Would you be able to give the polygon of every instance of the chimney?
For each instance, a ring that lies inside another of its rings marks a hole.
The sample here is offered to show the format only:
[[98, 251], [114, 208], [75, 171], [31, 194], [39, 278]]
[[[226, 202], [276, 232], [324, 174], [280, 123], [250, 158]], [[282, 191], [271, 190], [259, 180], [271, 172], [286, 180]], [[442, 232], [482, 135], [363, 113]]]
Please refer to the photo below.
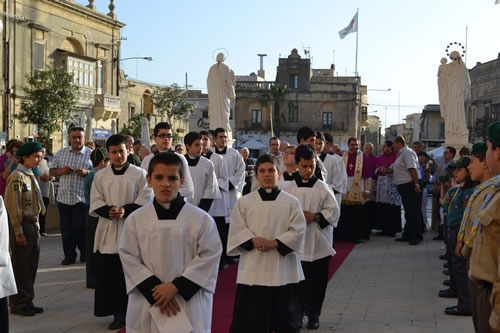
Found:
[[260, 58], [260, 68], [257, 73], [258, 76], [265, 80], [265, 71], [263, 67], [263, 60], [266, 55], [267, 57], [267, 54], [257, 54]]

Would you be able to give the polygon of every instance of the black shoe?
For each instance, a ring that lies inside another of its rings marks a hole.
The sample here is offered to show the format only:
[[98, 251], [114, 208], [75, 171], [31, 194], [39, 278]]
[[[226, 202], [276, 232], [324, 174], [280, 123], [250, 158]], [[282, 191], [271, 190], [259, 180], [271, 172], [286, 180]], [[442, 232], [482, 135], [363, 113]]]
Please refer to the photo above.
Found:
[[443, 283], [444, 286], [450, 286], [450, 280], [444, 280]]
[[443, 270], [443, 274], [449, 276], [450, 274], [449, 270], [447, 269], [445, 270]]
[[410, 241], [406, 238], [402, 237], [398, 238], [396, 238], [395, 241], [400, 242], [405, 242]]
[[377, 232], [376, 235], [380, 236], [384, 236], [395, 237], [396, 234], [395, 233], [391, 233], [382, 231], [381, 232]]
[[439, 297], [444, 298], [456, 298], [458, 297], [457, 292], [451, 289], [447, 289], [445, 290], [441, 290], [438, 295]]
[[23, 316], [28, 317], [34, 316], [35, 314], [35, 313], [32, 308], [28, 306], [24, 306], [16, 310], [11, 310], [11, 313], [14, 314]]
[[455, 306], [446, 307], [445, 310], [452, 310], [457, 308], [456, 304]]
[[30, 306], [30, 307], [34, 312], [36, 314], [43, 313], [44, 311], [45, 310], [41, 307], [37, 307], [33, 305]]
[[471, 311], [462, 311], [457, 309], [459, 308], [455, 307], [452, 309], [447, 309], [443, 312], [448, 315], [461, 316], [470, 316], [472, 315]]
[[311, 330], [315, 330], [319, 328], [319, 318], [315, 317], [313, 317], [308, 319], [307, 328], [307, 329]]
[[125, 321], [124, 321], [120, 319], [116, 319], [107, 327], [111, 330], [118, 330], [124, 327], [125, 327]]
[[444, 237], [441, 235], [439, 235], [435, 237], [434, 236], [433, 240], [444, 240]]
[[409, 240], [409, 245], [419, 245], [421, 242], [417, 240], [411, 240], [410, 242]]
[[444, 254], [443, 254], [439, 256], [439, 259], [442, 260], [447, 260], [448, 259], [446, 255]]
[[448, 264], [446, 261], [443, 265], [443, 268], [448, 268]]
[[75, 263], [75, 259], [64, 258], [62, 262], [61, 261], [61, 265], [70, 265]]

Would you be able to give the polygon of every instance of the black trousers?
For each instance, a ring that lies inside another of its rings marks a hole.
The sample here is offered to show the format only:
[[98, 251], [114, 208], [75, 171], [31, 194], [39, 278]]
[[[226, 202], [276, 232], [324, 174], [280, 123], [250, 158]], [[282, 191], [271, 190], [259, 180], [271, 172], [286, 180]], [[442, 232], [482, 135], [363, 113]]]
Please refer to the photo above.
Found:
[[298, 284], [291, 284], [283, 286], [274, 287], [262, 286], [250, 286], [238, 283], [236, 293], [233, 314], [233, 318], [229, 333], [273, 333], [299, 333], [299, 328], [298, 323], [295, 319], [297, 315]]
[[422, 231], [422, 212], [421, 207], [422, 197], [422, 193], [416, 193], [414, 189], [415, 187], [413, 182], [397, 185], [397, 190], [401, 197], [405, 212], [405, 226], [403, 232], [403, 237], [409, 241], [423, 241]]
[[457, 309], [460, 311], [470, 312], [471, 308], [470, 295], [468, 289], [467, 270], [467, 260], [463, 257], [457, 257], [455, 254], [455, 248], [457, 244], [457, 239], [460, 226], [455, 226], [451, 227], [448, 227], [449, 232], [448, 235], [448, 242], [447, 247], [451, 253], [451, 259], [448, 266], [450, 274], [450, 284], [452, 279], [458, 295]]
[[386, 203], [382, 203], [378, 202], [380, 203], [376, 203], [376, 211], [377, 229], [382, 229], [383, 232], [387, 234], [393, 234], [401, 231], [401, 206], [394, 205]]
[[87, 288], [95, 288], [96, 272], [94, 255], [93, 251], [94, 247], [94, 242], [97, 224], [98, 224], [98, 217], [93, 217], [87, 214], [86, 231], [85, 236], [86, 234], [86, 242], [85, 247], [86, 255], [85, 253], [86, 263], [86, 284]]
[[77, 253], [75, 252], [77, 246], [80, 251], [80, 255], [84, 257], [85, 255], [85, 222], [88, 209], [84, 203], [80, 202], [74, 205], [67, 205], [59, 202], [58, 204], [62, 241], [63, 245], [64, 257], [70, 260], [76, 260]]
[[227, 242], [228, 238], [229, 224], [226, 223], [225, 217], [221, 216], [217, 217], [213, 217], [216, 223], [217, 228], [221, 241], [223, 247], [223, 251], [220, 260], [221, 264], [226, 263], [228, 259], [227, 252]]
[[328, 275], [329, 263], [331, 256], [330, 256], [310, 262], [301, 261], [305, 279], [299, 283], [300, 300], [301, 306], [299, 313], [301, 314], [305, 312], [308, 318], [319, 318], [326, 291], [328, 280]]
[[41, 214], [40, 212], [39, 216], [40, 232], [41, 233], [45, 233], [46, 231], [46, 226], [47, 214], [50, 201], [51, 200], [47, 197], [43, 197], [43, 201], [45, 205], [46, 209], [46, 213], [45, 214]]
[[3, 297], [5, 298], [0, 298], [0, 333], [8, 333], [9, 331], [9, 325], [8, 306], [8, 302], [7, 297]]
[[34, 293], [34, 285], [38, 266], [40, 251], [40, 236], [38, 227], [34, 224], [27, 224], [23, 223], [22, 225], [23, 233], [27, 242], [27, 246], [21, 246], [17, 244], [15, 234], [12, 227], [10, 233], [10, 246], [12, 254], [12, 265], [18, 293], [9, 297], [10, 308], [15, 311], [23, 307], [33, 305]]
[[474, 281], [469, 279], [468, 281], [469, 285], [469, 289], [471, 302], [472, 314], [473, 323], [476, 333], [491, 333], [489, 322], [489, 318], [492, 311], [492, 307], [490, 301], [492, 290], [491, 285], [485, 285], [482, 283], [478, 283], [478, 281]]
[[94, 259], [96, 271], [95, 291], [94, 310], [94, 315], [100, 317], [126, 313], [128, 302], [128, 296], [126, 290], [125, 278], [121, 262], [118, 254], [102, 254], [98, 252], [94, 254]]
[[342, 204], [340, 217], [337, 228], [335, 230], [335, 236], [337, 240], [341, 240], [359, 242], [361, 238], [368, 240], [371, 231], [370, 228], [370, 221], [368, 218], [368, 208], [364, 205], [346, 205]]

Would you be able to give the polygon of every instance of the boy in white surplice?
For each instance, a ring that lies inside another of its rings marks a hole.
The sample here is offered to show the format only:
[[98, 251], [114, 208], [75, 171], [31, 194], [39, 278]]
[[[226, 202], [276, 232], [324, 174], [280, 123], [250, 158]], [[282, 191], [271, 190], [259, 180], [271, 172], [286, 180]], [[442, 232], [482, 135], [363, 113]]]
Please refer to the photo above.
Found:
[[299, 145], [295, 152], [295, 159], [299, 171], [295, 181], [287, 183], [283, 190], [294, 196], [300, 201], [307, 224], [304, 248], [301, 258], [305, 279], [299, 286], [302, 306], [308, 318], [307, 329], [317, 329], [319, 325], [319, 318], [328, 280], [329, 259], [335, 254], [333, 247], [333, 227], [337, 224], [339, 217], [339, 210], [337, 202], [330, 186], [316, 177], [315, 172], [317, 157], [311, 145]]
[[183, 197], [179, 195], [179, 190], [184, 182], [184, 169], [181, 157], [170, 153], [159, 153], [152, 158], [148, 168], [148, 185], [153, 188], [155, 198], [153, 202], [137, 210], [127, 219], [120, 238], [118, 249], [123, 266], [129, 298], [126, 321], [127, 325], [126, 329], [127, 333], [158, 332], [188, 332], [201, 333], [210, 332], [211, 328], [213, 294], [215, 290], [219, 263], [222, 247], [214, 221], [206, 212], [184, 201]]
[[298, 284], [304, 277], [300, 262], [300, 253], [303, 248], [306, 223], [299, 200], [289, 194], [278, 189], [279, 167], [279, 160], [270, 154], [263, 154], [257, 161], [255, 166], [256, 178], [260, 184], [260, 189], [242, 197], [235, 206], [232, 213], [227, 247], [228, 255], [240, 255], [237, 280], [237, 289], [230, 333], [278, 332], [299, 332], [299, 326], [296, 319], [297, 315]]

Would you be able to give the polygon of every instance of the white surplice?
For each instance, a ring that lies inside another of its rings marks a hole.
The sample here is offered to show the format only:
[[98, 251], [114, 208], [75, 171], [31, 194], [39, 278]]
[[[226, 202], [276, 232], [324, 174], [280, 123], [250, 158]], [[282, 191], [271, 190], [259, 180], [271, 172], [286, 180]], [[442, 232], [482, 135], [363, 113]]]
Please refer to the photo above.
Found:
[[216, 175], [220, 193], [220, 198], [213, 201], [209, 211], [209, 215], [213, 217], [224, 217], [228, 215], [229, 205], [229, 192], [228, 175], [226, 166], [223, 157], [211, 151], [207, 156], [209, 155], [209, 160], [213, 163], [215, 175]]
[[328, 176], [328, 172], [323, 163], [319, 157], [320, 156], [317, 156], [316, 161], [316, 167], [320, 169], [322, 178], [323, 182], [324, 181], [326, 180]]
[[336, 253], [333, 247], [333, 227], [337, 225], [340, 216], [339, 209], [335, 196], [329, 186], [321, 180], [317, 179], [312, 187], [304, 186], [298, 186], [296, 182], [303, 182], [300, 178], [298, 181], [288, 182], [283, 190], [289, 193], [297, 198], [301, 204], [303, 210], [313, 213], [321, 213], [329, 225], [322, 229], [319, 223], [315, 221], [307, 225], [305, 239], [304, 251], [301, 256], [301, 260], [310, 262], [332, 255]]
[[342, 193], [346, 192], [347, 184], [347, 173], [342, 159], [340, 156], [327, 154], [323, 163], [323, 164], [327, 172], [327, 176], [325, 182], [326, 183], [331, 186], [332, 190], [339, 192], [335, 194], [337, 202], [341, 202]]
[[7, 214], [7, 210], [4, 204], [3, 198], [0, 195], [0, 298], [8, 297], [8, 296], [17, 294], [17, 290], [15, 278], [13, 271], [11, 259], [9, 249], [9, 223]]
[[187, 203], [188, 202], [198, 207], [201, 199], [220, 199], [220, 193], [219, 188], [214, 170], [214, 167], [212, 162], [206, 158], [200, 155], [198, 162], [195, 166], [189, 166], [189, 170], [193, 181], [194, 187], [194, 199], [187, 199]]
[[[179, 191], [180, 194], [187, 199], [191, 199], [194, 198], [194, 186], [192, 178], [189, 169], [188, 164], [184, 156], [176, 152], [172, 152], [181, 158], [184, 168], [184, 183], [182, 187]], [[141, 163], [141, 168], [148, 172], [149, 164], [151, 160], [155, 155], [153, 152], [145, 157]]]
[[95, 174], [91, 189], [89, 214], [94, 217], [99, 217], [95, 235], [94, 247], [93, 252], [99, 251], [102, 254], [112, 254], [116, 253], [116, 246], [124, 222], [124, 218], [111, 220], [98, 215], [95, 211], [103, 206], [120, 207], [134, 203], [142, 206], [151, 202], [153, 194], [151, 188], [147, 186], [146, 172], [142, 169], [133, 165], [129, 165], [123, 175], [115, 175], [111, 166], [106, 167]]
[[[263, 201], [258, 191], [254, 191], [240, 198], [233, 210], [228, 238], [227, 254], [231, 256], [240, 255], [237, 280], [238, 284], [266, 286], [280, 286], [301, 281], [304, 277], [300, 262], [300, 254], [304, 245], [304, 235], [306, 227], [306, 222], [299, 201], [288, 193], [281, 191], [275, 200]], [[294, 251], [282, 256], [276, 248], [264, 253], [254, 248], [249, 251], [243, 250], [240, 245], [255, 237], [262, 237], [268, 240], [278, 240]]]
[[[244, 161], [240, 153], [236, 150], [227, 146], [225, 154], [218, 154], [223, 157], [227, 169], [228, 175], [228, 181], [235, 187], [229, 191], [229, 201], [228, 214], [225, 216], [230, 216], [233, 208], [236, 203], [241, 195], [245, 182], [245, 174], [246, 166]], [[215, 148], [214, 147], [214, 153], [216, 153]]]
[[201, 333], [210, 332], [211, 328], [213, 294], [215, 290], [219, 264], [222, 247], [215, 223], [208, 213], [186, 202], [175, 219], [158, 219], [153, 203], [137, 210], [128, 217], [122, 232], [118, 248], [125, 275], [127, 292], [129, 296], [126, 321], [126, 326], [127, 333], [159, 332], [149, 311], [152, 306], [136, 287], [150, 277], [155, 276], [163, 282], [171, 282], [176, 278], [182, 276], [200, 286], [202, 288], [194, 294], [188, 302], [181, 297], [176, 297], [193, 327], [193, 333]]

